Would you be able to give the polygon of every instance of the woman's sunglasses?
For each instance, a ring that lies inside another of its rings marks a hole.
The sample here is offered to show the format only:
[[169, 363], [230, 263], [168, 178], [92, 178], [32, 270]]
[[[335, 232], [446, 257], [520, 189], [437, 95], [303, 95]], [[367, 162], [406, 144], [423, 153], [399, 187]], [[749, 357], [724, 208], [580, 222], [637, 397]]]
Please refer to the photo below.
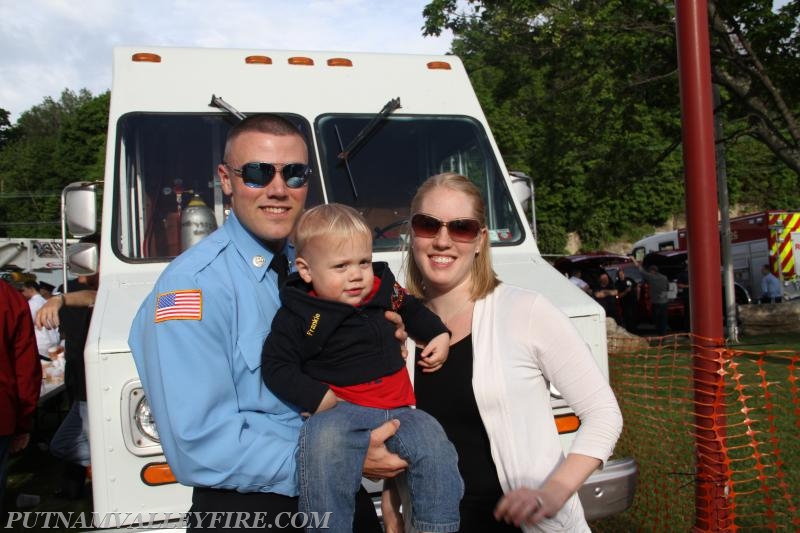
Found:
[[443, 226], [447, 228], [448, 233], [451, 239], [456, 242], [471, 242], [476, 239], [482, 227], [481, 223], [478, 220], [470, 218], [461, 218], [455, 219], [445, 222], [433, 216], [421, 213], [417, 213], [411, 217], [411, 226], [413, 231], [416, 236], [424, 238], [431, 238], [435, 237]]
[[254, 188], [262, 188], [267, 186], [272, 180], [276, 173], [280, 172], [288, 188], [296, 189], [304, 186], [307, 182], [308, 178], [312, 171], [309, 165], [300, 163], [289, 163], [284, 165], [262, 162], [249, 162], [245, 164], [240, 168], [234, 168], [223, 161], [224, 165], [236, 174], [242, 177], [244, 183], [247, 187]]

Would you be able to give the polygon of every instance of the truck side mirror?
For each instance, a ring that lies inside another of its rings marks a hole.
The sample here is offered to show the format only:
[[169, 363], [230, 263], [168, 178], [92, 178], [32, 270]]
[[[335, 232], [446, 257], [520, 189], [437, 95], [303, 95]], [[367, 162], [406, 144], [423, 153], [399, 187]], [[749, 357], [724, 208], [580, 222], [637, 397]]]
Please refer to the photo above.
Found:
[[97, 230], [97, 215], [96, 210], [97, 184], [90, 182], [76, 182], [65, 187], [62, 193], [62, 201], [63, 213], [68, 231], [72, 235], [79, 238], [94, 234]]
[[535, 191], [532, 177], [520, 171], [509, 171], [509, 175], [511, 179], [512, 193], [515, 199], [520, 203], [525, 211], [530, 203], [531, 218], [530, 225], [534, 238], [538, 240], [538, 233], [536, 224]]
[[77, 243], [70, 246], [67, 251], [67, 261], [70, 272], [78, 276], [89, 276], [94, 274], [98, 271], [99, 257], [98, 246], [93, 243]]

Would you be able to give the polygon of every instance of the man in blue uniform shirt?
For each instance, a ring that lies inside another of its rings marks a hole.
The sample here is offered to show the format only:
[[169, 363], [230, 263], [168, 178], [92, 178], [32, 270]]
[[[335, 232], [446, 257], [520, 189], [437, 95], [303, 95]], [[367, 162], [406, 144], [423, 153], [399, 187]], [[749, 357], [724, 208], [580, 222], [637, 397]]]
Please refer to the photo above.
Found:
[[[304, 207], [308, 188], [308, 149], [303, 136], [293, 124], [275, 115], [257, 115], [245, 119], [230, 130], [218, 173], [224, 193], [232, 196], [232, 212], [222, 227], [175, 259], [165, 270], [135, 316], [129, 339], [133, 356], [156, 421], [164, 453], [179, 483], [194, 487], [191, 511], [200, 513], [223, 512], [265, 512], [268, 519], [260, 524], [266, 531], [278, 513], [294, 513], [297, 509], [296, 448], [301, 420], [295, 409], [277, 399], [263, 384], [260, 368], [262, 347], [280, 303], [278, 285], [280, 267], [272, 265], [283, 253], [291, 263], [295, 253], [287, 239]], [[364, 466], [365, 476], [392, 477], [407, 465], [398, 457], [388, 453], [382, 443], [397, 431], [394, 420], [373, 431], [373, 443]], [[362, 490], [355, 521], [355, 531], [381, 531], [366, 492]], [[209, 520], [190, 521], [190, 528], [210, 527]], [[400, 325], [397, 337], [405, 336]]]

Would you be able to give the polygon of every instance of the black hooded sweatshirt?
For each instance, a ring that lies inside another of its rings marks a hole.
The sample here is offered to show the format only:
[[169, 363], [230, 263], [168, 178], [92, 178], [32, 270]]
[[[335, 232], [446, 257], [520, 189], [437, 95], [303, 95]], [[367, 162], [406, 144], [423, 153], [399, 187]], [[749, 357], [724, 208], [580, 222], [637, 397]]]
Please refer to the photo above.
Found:
[[358, 307], [338, 302], [320, 299], [310, 294], [312, 287], [303, 281], [297, 273], [291, 274], [280, 292], [282, 306], [274, 317], [271, 329], [262, 349], [262, 374], [265, 384], [276, 396], [309, 412], [315, 411], [328, 389], [328, 383], [341, 387], [362, 384], [396, 373], [405, 366], [400, 344], [395, 337], [396, 326], [384, 317], [385, 310], [394, 310], [399, 313], [410, 336], [416, 340], [425, 343], [448, 330], [439, 317], [397, 284], [393, 274], [385, 262], [373, 263], [373, 271], [380, 284], [370, 299]]

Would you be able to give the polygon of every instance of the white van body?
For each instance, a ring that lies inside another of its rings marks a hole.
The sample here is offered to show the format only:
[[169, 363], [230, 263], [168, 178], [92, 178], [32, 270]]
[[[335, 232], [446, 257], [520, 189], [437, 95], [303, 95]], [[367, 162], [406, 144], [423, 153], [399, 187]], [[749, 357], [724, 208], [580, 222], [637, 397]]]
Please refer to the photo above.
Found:
[[673, 230], [662, 232], [647, 236], [634, 243], [632, 249], [631, 254], [636, 260], [641, 262], [645, 255], [652, 252], [681, 249], [679, 242], [679, 234], [678, 230]]
[[[95, 513], [130, 513], [133, 521], [138, 513], [184, 513], [190, 506], [191, 489], [177, 484], [150, 485], [142, 479], [147, 464], [165, 462], [159, 443], [147, 437], [151, 421], [136, 411], [144, 397], [126, 338], [135, 312], [171, 258], [181, 252], [179, 231], [189, 198], [197, 193], [221, 226], [229, 206], [222, 194], [215, 170], [221, 159], [226, 131], [236, 121], [230, 113], [208, 105], [215, 94], [244, 114], [268, 112], [286, 115], [298, 122], [309, 136], [313, 173], [308, 205], [328, 201], [348, 203], [359, 209], [376, 229], [375, 261], [387, 261], [402, 283], [401, 253], [409, 201], [419, 183], [433, 173], [450, 170], [465, 174], [481, 184], [490, 207], [490, 223], [495, 271], [503, 281], [538, 290], [563, 309], [586, 340], [603, 372], [608, 375], [605, 321], [602, 308], [543, 260], [518, 202], [512, 198], [509, 177], [486, 120], [459, 58], [451, 56], [135, 47], [115, 48], [102, 211], [102, 266], [96, 304], [85, 350]], [[631, 503], [637, 470], [632, 460], [613, 461], [589, 480], [582, 495], [589, 518], [621, 511]], [[336, 134], [345, 147], [392, 98], [399, 98], [401, 107], [388, 115], [350, 156], [350, 171], [337, 161]], [[554, 398], [554, 414], [569, 413], [562, 401]], [[572, 437], [564, 435], [564, 445], [567, 450]]]

